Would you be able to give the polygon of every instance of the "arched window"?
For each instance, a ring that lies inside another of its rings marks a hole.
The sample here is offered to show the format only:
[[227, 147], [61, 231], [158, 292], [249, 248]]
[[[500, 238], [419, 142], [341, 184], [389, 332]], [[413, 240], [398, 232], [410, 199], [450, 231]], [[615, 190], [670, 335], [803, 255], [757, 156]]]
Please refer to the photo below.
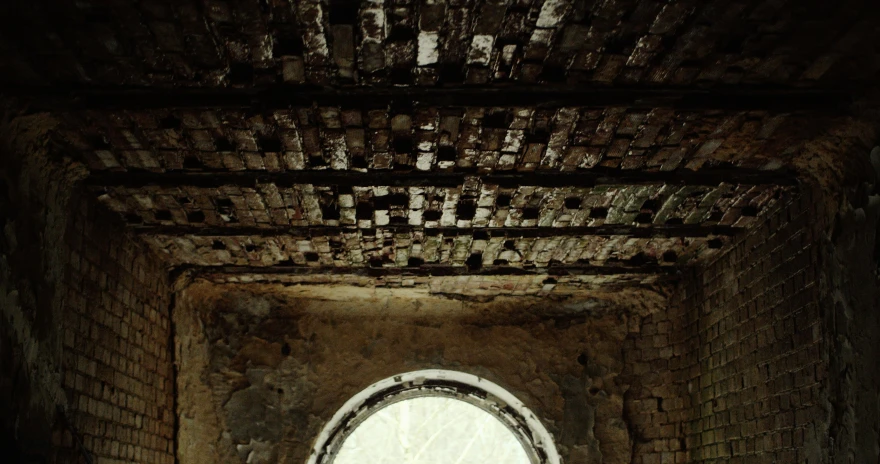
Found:
[[481, 464], [487, 462], [498, 464], [559, 464], [558, 454], [549, 434], [532, 412], [511, 394], [496, 384], [471, 374], [441, 370], [424, 370], [403, 374], [378, 382], [351, 398], [326, 426], [319, 437], [308, 464], [352, 464], [359, 463], [430, 464], [438, 463], [463, 464]]

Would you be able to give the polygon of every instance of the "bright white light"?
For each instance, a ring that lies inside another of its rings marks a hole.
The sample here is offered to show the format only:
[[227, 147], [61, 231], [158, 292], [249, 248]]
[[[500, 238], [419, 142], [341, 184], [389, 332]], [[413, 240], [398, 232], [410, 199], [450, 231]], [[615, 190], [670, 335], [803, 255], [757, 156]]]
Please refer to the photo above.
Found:
[[467, 402], [445, 397], [416, 397], [392, 404], [377, 411], [364, 420], [344, 441], [333, 464], [504, 464], [531, 464], [526, 451], [510, 429], [505, 426], [499, 418]]

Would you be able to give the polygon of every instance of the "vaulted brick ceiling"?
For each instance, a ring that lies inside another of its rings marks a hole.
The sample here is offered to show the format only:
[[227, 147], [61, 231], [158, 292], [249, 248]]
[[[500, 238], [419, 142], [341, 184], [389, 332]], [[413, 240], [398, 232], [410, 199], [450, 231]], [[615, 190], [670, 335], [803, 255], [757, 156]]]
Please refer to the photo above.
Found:
[[17, 1], [0, 5], [0, 77], [5, 95], [24, 100], [31, 111], [52, 110], [60, 121], [53, 138], [60, 152], [84, 163], [90, 171], [86, 187], [178, 269], [195, 269], [217, 280], [329, 281], [360, 279], [363, 285], [429, 286], [438, 292], [466, 287], [509, 293], [565, 292], [598, 285], [654, 283], [674, 274], [678, 268], [712, 256], [799, 185], [793, 161], [818, 128], [844, 112], [862, 86], [879, 77], [877, 17], [868, 1], [627, 1], [503, 0], [324, 2], [190, 0], [119, 2]]

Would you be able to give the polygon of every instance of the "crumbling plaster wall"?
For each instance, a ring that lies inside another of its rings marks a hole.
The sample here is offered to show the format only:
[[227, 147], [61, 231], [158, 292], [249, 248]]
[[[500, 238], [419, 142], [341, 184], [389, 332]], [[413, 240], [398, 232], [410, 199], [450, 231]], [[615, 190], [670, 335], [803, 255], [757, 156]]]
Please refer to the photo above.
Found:
[[566, 463], [630, 463], [631, 441], [623, 413], [624, 394], [628, 387], [620, 382], [623, 343], [639, 314], [647, 315], [663, 307], [667, 297], [659, 292], [634, 290], [555, 301], [549, 298], [499, 297], [487, 302], [461, 301], [403, 289], [385, 291], [343, 286], [323, 287], [264, 285], [219, 285], [198, 282], [182, 292], [174, 312], [180, 368], [178, 381], [180, 425], [179, 459], [182, 464], [218, 462], [306, 462], [315, 438], [332, 415], [354, 394], [377, 381], [399, 373], [428, 368], [452, 369], [479, 375], [506, 388], [537, 413], [554, 438]]
[[128, 235], [117, 220], [77, 187], [86, 172], [82, 166], [59, 154], [47, 136], [56, 123], [44, 114], [6, 120], [0, 140], [0, 292], [0, 446], [12, 462], [78, 462], [86, 454], [103, 462], [170, 462], [173, 455], [173, 408], [167, 274], [165, 267], [145, 247]]

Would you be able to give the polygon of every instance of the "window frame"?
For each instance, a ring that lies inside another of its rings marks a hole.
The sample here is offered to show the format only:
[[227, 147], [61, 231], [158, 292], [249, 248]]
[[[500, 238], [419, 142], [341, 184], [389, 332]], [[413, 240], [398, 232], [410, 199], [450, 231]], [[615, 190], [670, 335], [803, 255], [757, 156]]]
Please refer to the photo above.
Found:
[[420, 397], [442, 397], [458, 399], [473, 405], [496, 417], [515, 435], [533, 464], [561, 464], [559, 456], [551, 436], [533, 413], [518, 399], [502, 387], [476, 375], [455, 371], [433, 369], [410, 372], [389, 377], [370, 386], [349, 399], [325, 426], [316, 441], [307, 464], [332, 464], [338, 451], [347, 437], [362, 423], [375, 412], [394, 403]]

